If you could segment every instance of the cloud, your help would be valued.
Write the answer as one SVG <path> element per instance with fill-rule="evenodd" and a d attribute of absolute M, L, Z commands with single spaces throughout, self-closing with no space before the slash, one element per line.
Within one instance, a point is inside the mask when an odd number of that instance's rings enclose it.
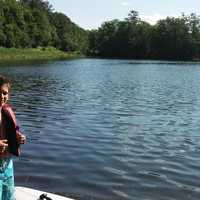
<path fill-rule="evenodd" d="M 169 15 L 154 14 L 152 15 L 142 15 L 140 16 L 142 20 L 143 20 L 153 25 L 156 24 L 157 21 L 163 19 L 167 19 L 165 18 L 169 17 Z M 178 17 L 178 15 L 170 15 L 171 18 L 172 17 Z"/>
<path fill-rule="evenodd" d="M 124 6 L 130 6 L 131 4 L 132 3 L 128 1 L 125 1 L 121 2 L 121 5 Z"/>

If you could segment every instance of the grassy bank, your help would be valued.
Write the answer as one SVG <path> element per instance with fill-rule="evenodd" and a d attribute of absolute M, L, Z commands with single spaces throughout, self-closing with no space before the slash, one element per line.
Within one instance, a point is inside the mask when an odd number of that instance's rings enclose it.
<path fill-rule="evenodd" d="M 32 49 L 34 48 L 26 49 L 7 48 L 0 48 L 0 63 L 9 62 L 19 62 L 38 61 L 59 60 L 69 59 L 72 58 L 79 57 L 81 56 L 76 53 L 67 53 L 56 49 L 52 47 L 45 48 L 41 47 L 42 48 L 38 48 Z"/>

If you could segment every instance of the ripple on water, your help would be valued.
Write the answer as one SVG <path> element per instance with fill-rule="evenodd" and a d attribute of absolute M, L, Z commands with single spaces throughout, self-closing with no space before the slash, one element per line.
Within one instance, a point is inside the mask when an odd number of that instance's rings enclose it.
<path fill-rule="evenodd" d="M 22 157 L 15 160 L 16 184 L 67 195 L 76 199 L 115 200 L 189 200 L 199 200 L 199 149 L 200 139 L 199 135 L 200 81 L 199 77 L 200 71 L 198 64 L 186 63 L 160 63 L 155 62 L 89 59 L 67 61 L 58 61 L 43 65 L 23 66 L 3 67 L 0 70 L 2 74 L 9 75 L 13 81 L 12 102 L 23 131 L 28 136 L 28 144 L 22 148 L 23 152 Z"/>

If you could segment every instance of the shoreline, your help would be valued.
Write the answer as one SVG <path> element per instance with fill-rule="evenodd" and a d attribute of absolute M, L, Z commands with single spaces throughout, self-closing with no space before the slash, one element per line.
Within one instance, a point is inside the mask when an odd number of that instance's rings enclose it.
<path fill-rule="evenodd" d="M 41 47 L 37 48 L 26 48 L 22 49 L 16 48 L 0 48 L 0 64 L 9 63 L 18 63 L 37 62 L 47 61 L 60 60 L 65 60 L 70 59 L 83 57 L 83 56 L 75 52 L 67 52 L 61 51 L 55 48 L 51 47 Z"/>
<path fill-rule="evenodd" d="M 138 59 L 132 58 L 112 57 L 92 56 L 86 56 L 81 54 L 77 52 L 65 52 L 57 49 L 53 47 L 48 47 L 28 48 L 8 48 L 0 47 L 0 65 L 3 64 L 11 64 L 39 62 L 44 62 L 60 60 L 65 60 L 82 58 L 101 59 L 111 59 L 130 60 L 141 61 L 164 62 L 168 62 L 172 63 L 174 62 L 199 63 L 200 59 L 182 60 L 176 59 L 178 60 L 168 59 L 148 58 Z"/>

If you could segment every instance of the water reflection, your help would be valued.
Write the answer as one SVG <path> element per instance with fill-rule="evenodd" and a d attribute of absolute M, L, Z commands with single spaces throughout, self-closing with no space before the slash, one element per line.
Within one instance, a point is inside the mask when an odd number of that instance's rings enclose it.
<path fill-rule="evenodd" d="M 151 200 L 170 199 L 198 199 L 199 193 L 199 175 L 198 171 L 200 163 L 199 157 L 200 149 L 199 125 L 200 103 L 199 79 L 200 71 L 199 65 L 195 63 L 167 63 L 121 60 L 80 59 L 80 60 L 63 61 L 25 66 L 9 66 L 0 68 L 2 74 L 9 75 L 13 81 L 12 102 L 14 106 L 23 131 L 27 134 L 29 143 L 23 147 L 23 156 L 15 161 L 16 175 L 16 184 L 67 195 L 79 199 L 108 199 L 122 200 L 147 199 Z"/>

